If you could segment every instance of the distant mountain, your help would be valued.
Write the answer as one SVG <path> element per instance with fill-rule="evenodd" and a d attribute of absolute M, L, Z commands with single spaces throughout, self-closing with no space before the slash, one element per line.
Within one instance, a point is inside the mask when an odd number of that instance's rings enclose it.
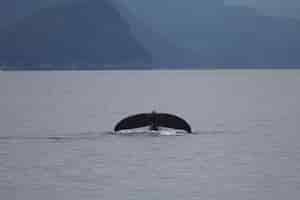
<path fill-rule="evenodd" d="M 150 52 L 152 56 L 153 66 L 155 68 L 181 68 L 184 66 L 188 65 L 188 67 L 192 65 L 197 65 L 199 68 L 199 62 L 201 59 L 201 63 L 205 64 L 205 58 L 200 56 L 189 49 L 185 49 L 169 42 L 168 37 L 164 37 L 158 32 L 153 30 L 151 26 L 143 21 L 142 19 L 130 12 L 126 6 L 123 1 L 117 0 L 110 0 L 114 3 L 115 7 L 119 10 L 122 17 L 127 20 L 130 25 L 132 32 L 140 43 Z"/>
<path fill-rule="evenodd" d="M 119 69 L 136 68 L 140 69 L 153 68 L 283 68 L 300 68 L 300 21 L 285 18 L 265 16 L 259 13 L 254 9 L 243 6 L 233 6 L 225 5 L 223 0 L 131 0 L 62 0 L 66 3 L 43 9 L 11 26 L 0 33 L 0 66 L 27 66 L 26 69 L 38 66 L 42 69 L 101 69 L 114 67 Z"/>
<path fill-rule="evenodd" d="M 199 55 L 198 66 L 204 65 L 209 63 L 218 67 L 237 67 L 241 68 L 246 67 L 300 67 L 300 21 L 277 17 L 264 16 L 260 14 L 254 9 L 243 6 L 226 6 L 222 0 L 191 0 L 187 1 L 177 0 L 117 0 L 127 6 L 127 9 L 138 19 L 149 25 L 154 33 L 159 34 L 162 38 L 166 38 L 171 45 L 192 51 Z M 136 26 L 134 20 L 129 20 L 132 26 Z"/>
<path fill-rule="evenodd" d="M 48 7 L 54 5 L 60 4 L 68 2 L 68 3 L 77 2 L 84 2 L 87 0 L 25 0 L 27 1 L 21 0 L 1 0 L 0 13 L 0 27 L 3 27 L 16 22 L 16 20 L 20 19 L 26 16 L 31 15 L 38 10 L 42 8 Z"/>
<path fill-rule="evenodd" d="M 42 9 L 31 16 L 27 17 L 6 29 L 0 32 L 0 65 L 15 66 L 16 69 L 75 69 L 78 67 L 81 69 L 101 69 L 121 65 L 133 65 L 138 64 L 151 63 L 152 57 L 147 51 L 135 38 L 131 32 L 129 24 L 120 15 L 118 11 L 114 8 L 109 0 L 90 0 L 83 3 L 68 3 Z"/>

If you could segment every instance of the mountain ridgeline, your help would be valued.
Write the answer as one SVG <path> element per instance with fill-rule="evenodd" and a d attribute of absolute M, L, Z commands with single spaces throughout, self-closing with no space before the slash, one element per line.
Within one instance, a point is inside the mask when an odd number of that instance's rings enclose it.
<path fill-rule="evenodd" d="M 122 69 L 135 68 L 139 69 L 156 68 L 291 68 L 300 68 L 300 22 L 294 19 L 266 16 L 260 14 L 254 9 L 242 6 L 234 6 L 224 5 L 223 0 L 129 0 L 76 0 L 76 3 L 71 1 L 41 9 L 33 14 L 20 20 L 4 29 L 0 33 L 0 63 L 8 69 Z"/>
<path fill-rule="evenodd" d="M 135 38 L 132 34 L 128 23 L 122 19 L 118 11 L 111 4 L 109 0 L 91 0 L 84 3 L 68 3 L 42 9 L 30 16 L 23 19 L 7 29 L 0 34 L 0 61 L 2 65 L 11 66 L 7 69 L 99 69 L 108 68 L 121 65 L 132 65 L 144 63 L 151 63 L 151 56 L 146 50 Z"/>

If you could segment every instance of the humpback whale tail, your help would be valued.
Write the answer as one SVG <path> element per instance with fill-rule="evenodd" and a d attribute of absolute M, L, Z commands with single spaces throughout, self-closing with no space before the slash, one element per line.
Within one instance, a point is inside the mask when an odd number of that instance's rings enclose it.
<path fill-rule="evenodd" d="M 128 129 L 132 129 L 145 127 L 149 126 L 151 131 L 152 130 L 158 130 L 159 127 L 163 127 L 167 128 L 183 130 L 189 133 L 193 132 L 189 124 L 183 119 L 175 115 L 164 113 L 157 113 L 153 111 L 152 113 L 142 113 L 133 115 L 125 118 L 118 122 L 114 129 L 115 131 L 119 131 Z"/>

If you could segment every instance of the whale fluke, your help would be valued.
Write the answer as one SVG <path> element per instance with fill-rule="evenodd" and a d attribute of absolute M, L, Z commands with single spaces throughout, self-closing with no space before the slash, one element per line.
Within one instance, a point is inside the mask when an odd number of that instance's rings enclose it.
<path fill-rule="evenodd" d="M 189 124 L 183 119 L 175 115 L 166 113 L 159 113 L 153 112 L 151 113 L 142 113 L 133 115 L 125 118 L 118 122 L 114 129 L 115 131 L 119 131 L 128 129 L 132 129 L 145 127 L 149 126 L 151 131 L 152 130 L 158 130 L 159 127 L 163 127 L 168 128 L 183 130 L 189 133 L 193 132 Z"/>

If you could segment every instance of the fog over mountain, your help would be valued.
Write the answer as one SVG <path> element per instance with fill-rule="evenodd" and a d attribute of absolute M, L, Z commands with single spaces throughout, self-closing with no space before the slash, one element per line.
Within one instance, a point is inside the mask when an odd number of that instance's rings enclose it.
<path fill-rule="evenodd" d="M 233 4 L 246 5 L 248 6 L 257 8 L 260 12 L 268 15 L 281 16 L 291 17 L 295 18 L 300 19 L 300 1 L 298 0 L 225 0 L 225 3 L 229 4 Z"/>
<path fill-rule="evenodd" d="M 54 4 L 68 2 L 74 2 L 79 1 L 83 2 L 87 0 L 1 0 L 0 5 L 0 26 L 14 21 L 18 18 L 26 15 L 30 15 L 34 11 L 40 8 L 49 6 Z M 272 15 L 283 16 L 296 17 L 300 19 L 300 0 L 223 0 L 227 4 L 232 4 L 245 5 L 256 8 L 263 13 Z M 132 2 L 129 0 L 123 0 L 123 2 L 128 3 Z M 188 0 L 183 2 L 189 3 Z M 198 0 L 199 3 L 202 0 Z"/>

